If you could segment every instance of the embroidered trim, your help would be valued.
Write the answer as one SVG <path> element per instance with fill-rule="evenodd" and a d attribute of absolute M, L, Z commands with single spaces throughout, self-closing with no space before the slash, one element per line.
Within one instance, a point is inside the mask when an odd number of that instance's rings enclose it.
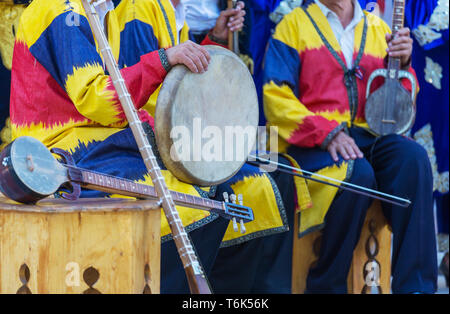
<path fill-rule="evenodd" d="M 269 174 L 265 173 L 271 183 L 279 211 L 282 221 L 283 225 L 279 227 L 258 231 L 253 233 L 244 235 L 240 237 L 230 240 L 222 242 L 220 246 L 221 248 L 228 247 L 239 244 L 258 238 L 280 233 L 285 232 L 289 230 L 289 226 L 287 218 L 286 211 L 284 207 L 284 203 L 278 188 L 272 177 Z"/>
<path fill-rule="evenodd" d="M 308 11 L 308 10 L 302 7 L 302 9 L 309 18 L 312 24 L 316 30 L 318 34 L 327 48 L 341 66 L 344 72 L 344 83 L 346 87 L 348 96 L 351 115 L 351 124 L 352 126 L 355 119 L 358 107 L 358 91 L 356 79 L 356 74 L 359 68 L 359 64 L 362 58 L 365 49 L 367 37 L 367 33 L 368 25 L 367 18 L 364 14 L 364 25 L 362 35 L 360 48 L 352 69 L 348 69 L 344 62 L 328 41 L 324 35 L 321 31 L 317 24 Z"/>
<path fill-rule="evenodd" d="M 304 236 L 313 232 L 322 230 L 325 227 L 326 223 L 325 220 L 322 224 L 315 225 L 309 228 L 302 232 L 298 232 L 298 238 L 300 238 Z M 353 174 L 354 167 L 355 161 L 350 159 L 347 163 L 347 170 L 345 179 L 342 181 L 346 182 L 349 182 Z M 330 207 L 332 206 L 334 201 L 339 194 L 345 191 L 341 189 L 339 189 L 336 194 Z M 302 213 L 301 211 L 298 215 L 298 228 L 300 228 L 301 224 L 301 217 Z"/>
<path fill-rule="evenodd" d="M 163 66 L 167 73 L 168 72 L 170 71 L 172 67 L 169 62 L 168 59 L 166 52 L 164 48 L 162 48 L 158 50 L 158 52 L 161 62 Z"/>
<path fill-rule="evenodd" d="M 426 24 L 421 24 L 415 29 L 412 32 L 421 46 L 428 44 L 442 37 L 442 34 L 438 32 L 449 28 L 449 0 L 439 0 L 437 5 L 432 14 L 428 23 Z"/>
<path fill-rule="evenodd" d="M 425 81 L 431 84 L 437 89 L 441 90 L 441 80 L 443 76 L 442 71 L 443 73 L 443 70 L 441 66 L 430 58 L 426 56 L 426 66 L 424 71 L 425 75 Z"/>
<path fill-rule="evenodd" d="M 325 223 L 324 223 L 317 225 L 313 226 L 302 232 L 298 232 L 298 238 L 301 238 L 311 233 L 324 229 L 325 225 Z M 298 218 L 298 222 L 300 227 L 301 217 L 301 213 L 299 213 Z"/>
<path fill-rule="evenodd" d="M 209 191 L 207 192 L 199 187 L 200 186 L 194 185 L 193 186 L 199 194 L 201 197 L 209 199 L 210 198 L 214 198 L 217 190 L 217 186 L 213 186 L 209 187 Z"/>
<path fill-rule="evenodd" d="M 214 42 L 224 46 L 228 46 L 228 41 L 224 40 L 221 39 L 215 36 L 210 32 L 207 36 L 208 36 L 210 40 Z"/>
<path fill-rule="evenodd" d="M 340 132 L 346 128 L 346 123 L 344 122 L 339 125 L 329 133 L 323 142 L 322 141 L 321 147 L 322 149 L 326 150 L 328 146 L 335 136 Z"/>
<path fill-rule="evenodd" d="M 283 0 L 279 5 L 269 16 L 270 20 L 276 24 L 278 24 L 284 17 L 286 15 L 290 13 L 296 8 L 301 6 L 303 2 L 302 0 Z"/>
<path fill-rule="evenodd" d="M 164 164 L 161 157 L 158 147 L 157 147 L 155 135 L 151 126 L 146 122 L 145 122 L 141 124 L 146 134 L 152 148 L 153 153 L 157 161 L 159 166 L 162 170 L 166 170 L 167 169 Z"/>
<path fill-rule="evenodd" d="M 211 215 L 191 224 L 185 227 L 186 232 L 188 233 L 197 229 L 219 218 L 219 214 L 211 213 Z M 161 237 L 161 244 L 173 240 L 173 237 L 171 233 L 169 234 Z"/>
<path fill-rule="evenodd" d="M 433 135 L 430 123 L 426 125 L 415 133 L 414 136 L 415 141 L 424 147 L 427 152 L 431 164 L 433 176 L 433 191 L 437 191 L 443 194 L 449 193 L 449 171 L 439 173 L 435 152 Z"/>
<path fill-rule="evenodd" d="M 161 0 L 157 0 L 163 14 L 167 29 L 169 33 L 172 43 L 172 47 L 175 46 L 175 40 L 174 35 L 172 29 L 170 25 L 170 22 L 168 18 L 167 13 L 164 8 L 161 2 Z"/>

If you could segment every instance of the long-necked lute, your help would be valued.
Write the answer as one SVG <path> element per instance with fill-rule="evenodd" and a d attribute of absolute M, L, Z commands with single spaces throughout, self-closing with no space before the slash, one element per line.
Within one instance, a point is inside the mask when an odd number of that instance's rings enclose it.
<path fill-rule="evenodd" d="M 180 257 L 186 273 L 191 293 L 198 294 L 210 294 L 211 290 L 206 277 L 177 211 L 172 196 L 162 175 L 161 170 L 153 153 L 152 148 L 145 134 L 140 120 L 132 100 L 111 49 L 93 3 L 93 0 L 81 0 L 94 35 L 104 59 L 105 64 L 117 93 L 124 112 L 141 154 L 158 196 L 162 201 L 162 207 L 169 224 Z"/>
<path fill-rule="evenodd" d="M 415 119 L 415 106 L 416 88 L 417 84 L 413 75 L 407 71 L 401 70 L 401 61 L 399 57 L 393 57 L 389 56 L 388 59 L 387 69 L 378 69 L 373 72 L 369 78 L 367 86 L 366 95 L 367 101 L 365 107 L 365 118 L 372 132 L 381 136 L 389 134 L 405 134 L 412 126 Z M 394 38 L 396 34 L 404 25 L 405 0 L 394 0 L 393 11 L 392 34 Z M 383 85 L 371 94 L 372 84 L 377 77 L 384 77 L 385 81 Z M 412 89 L 409 93 L 401 84 L 401 79 L 406 79 L 410 81 Z"/>
<path fill-rule="evenodd" d="M 239 42 L 239 31 L 229 32 L 228 44 L 228 48 L 232 51 L 239 56 L 240 55 Z M 236 8 L 237 4 L 237 0 L 229 0 L 227 1 L 228 5 L 228 8 Z"/>
<path fill-rule="evenodd" d="M 17 139 L 8 145 L 0 154 L 0 189 L 7 197 L 20 203 L 33 204 L 46 197 L 60 191 L 63 198 L 70 200 L 76 200 L 80 197 L 81 187 L 94 190 L 144 199 L 158 200 L 159 199 L 154 187 L 129 180 L 76 167 L 71 155 L 62 149 L 52 149 L 51 152 L 61 157 L 61 163 L 51 154 L 47 147 L 35 138 L 24 136 Z M 252 221 L 254 217 L 252 209 L 235 203 L 221 202 L 174 191 L 170 191 L 172 197 L 177 205 L 210 211 L 230 220 L 235 219 L 245 222 Z"/>

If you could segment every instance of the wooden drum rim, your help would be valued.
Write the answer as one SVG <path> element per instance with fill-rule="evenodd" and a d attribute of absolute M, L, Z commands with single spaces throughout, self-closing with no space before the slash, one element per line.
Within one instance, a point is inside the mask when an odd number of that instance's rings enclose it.
<path fill-rule="evenodd" d="M 226 181 L 237 173 L 245 163 L 245 159 L 241 160 L 233 159 L 228 165 L 226 161 L 218 161 L 205 167 L 205 175 L 194 173 L 193 169 L 201 168 L 201 164 L 185 163 L 172 160 L 170 153 L 173 141 L 170 135 L 171 127 L 180 125 L 175 123 L 175 119 L 179 119 L 174 113 L 186 113 L 195 118 L 195 113 L 189 112 L 189 104 L 195 104 L 192 112 L 200 112 L 212 120 L 220 120 L 217 125 L 223 129 L 228 117 L 224 117 L 219 113 L 211 119 L 212 114 L 205 109 L 206 105 L 195 100 L 196 98 L 207 99 L 202 93 L 194 93 L 191 99 L 187 98 L 186 107 L 182 101 L 184 94 L 180 96 L 178 92 L 191 91 L 187 87 L 203 79 L 210 79 L 216 75 L 218 81 L 210 83 L 216 86 L 222 82 L 231 82 L 224 90 L 218 90 L 218 94 L 223 93 L 230 89 L 236 92 L 229 99 L 225 100 L 221 97 L 212 98 L 218 101 L 207 105 L 216 106 L 213 111 L 227 106 L 221 106 L 222 102 L 229 101 L 230 107 L 225 108 L 230 110 L 230 116 L 234 115 L 235 121 L 230 118 L 232 126 L 240 126 L 257 128 L 259 117 L 259 108 L 257 94 L 253 79 L 247 68 L 237 55 L 226 49 L 216 46 L 205 46 L 213 59 L 216 55 L 218 63 L 213 66 L 211 61 L 209 70 L 214 71 L 207 77 L 201 78 L 191 72 L 183 65 L 175 66 L 168 74 L 160 90 L 155 111 L 155 135 L 156 143 L 165 167 L 178 179 L 186 183 L 202 186 L 210 186 L 219 184 Z M 215 167 L 222 172 L 211 174 L 213 166 L 221 163 L 228 166 L 222 169 Z M 255 144 L 257 138 L 245 137 L 246 144 L 251 147 Z M 204 94 L 212 94 L 215 90 L 209 84 L 205 84 Z M 224 69 L 223 64 L 231 64 L 237 68 L 230 69 Z M 242 115 L 232 112 L 234 107 L 242 111 Z M 184 80 L 188 74 L 193 81 L 188 83 Z M 241 99 L 245 101 L 233 101 L 233 99 Z M 235 88 L 235 86 L 244 86 L 244 88 Z M 187 124 L 191 121 L 186 118 Z M 225 151 L 224 145 L 221 151 Z M 213 122 L 212 126 L 217 126 Z M 193 128 L 193 124 L 188 126 Z M 209 122 L 207 118 L 204 119 Z"/>

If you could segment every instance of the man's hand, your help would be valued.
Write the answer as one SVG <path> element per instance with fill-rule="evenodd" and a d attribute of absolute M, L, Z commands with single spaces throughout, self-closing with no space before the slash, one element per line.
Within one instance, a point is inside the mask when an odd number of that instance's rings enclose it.
<path fill-rule="evenodd" d="M 209 54 L 207 50 L 203 47 L 191 41 L 188 41 L 166 50 L 166 52 L 168 61 L 171 66 L 174 66 L 178 64 L 183 64 L 188 67 L 191 72 L 196 73 L 202 73 L 206 72 L 211 59 Z"/>
<path fill-rule="evenodd" d="M 387 53 L 388 51 L 389 56 L 394 57 L 398 57 L 401 59 L 401 63 L 402 67 L 406 67 L 410 64 L 413 47 L 413 41 L 410 35 L 410 28 L 403 28 L 398 31 L 394 37 L 390 34 L 386 34 L 386 40 L 388 44 Z"/>
<path fill-rule="evenodd" d="M 239 31 L 243 28 L 245 19 L 244 17 L 246 13 L 244 9 L 245 5 L 241 0 L 237 4 L 236 8 L 232 8 L 221 12 L 219 18 L 217 19 L 215 27 L 212 31 L 212 35 L 224 41 L 228 40 L 228 36 L 229 32 Z"/>
<path fill-rule="evenodd" d="M 364 156 L 356 144 L 352 137 L 348 136 L 343 130 L 335 136 L 329 144 L 327 149 L 336 163 L 339 159 L 337 153 L 338 153 L 346 160 L 352 159 L 354 160 L 358 158 L 363 158 Z"/>

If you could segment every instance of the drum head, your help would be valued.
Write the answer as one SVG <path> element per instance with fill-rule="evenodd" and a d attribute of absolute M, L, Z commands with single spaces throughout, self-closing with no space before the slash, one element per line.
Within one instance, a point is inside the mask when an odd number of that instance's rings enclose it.
<path fill-rule="evenodd" d="M 256 134 L 259 117 L 257 94 L 252 76 L 242 61 L 233 53 L 223 48 L 215 46 L 205 46 L 211 56 L 211 62 L 206 73 L 200 74 L 194 74 L 182 65 L 175 66 L 167 76 L 160 91 L 157 102 L 155 116 L 155 137 L 161 157 L 166 167 L 181 181 L 202 186 L 209 186 L 219 184 L 227 180 L 237 173 L 244 164 L 256 141 Z"/>

